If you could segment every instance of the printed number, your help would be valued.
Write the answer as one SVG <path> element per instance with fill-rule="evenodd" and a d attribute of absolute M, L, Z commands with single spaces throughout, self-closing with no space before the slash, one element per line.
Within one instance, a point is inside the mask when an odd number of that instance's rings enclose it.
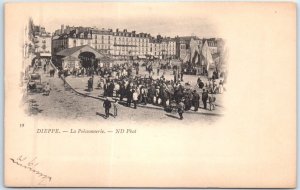
<path fill-rule="evenodd" d="M 24 127 L 24 124 L 22 123 L 21 122 L 20 127 Z"/>

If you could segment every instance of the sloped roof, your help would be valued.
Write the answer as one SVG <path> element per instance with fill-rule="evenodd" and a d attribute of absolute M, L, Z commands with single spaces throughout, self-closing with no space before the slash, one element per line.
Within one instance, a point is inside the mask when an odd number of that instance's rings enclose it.
<path fill-rule="evenodd" d="M 81 54 L 79 53 L 86 52 L 90 52 L 94 54 L 96 59 L 100 59 L 109 60 L 110 58 L 110 56 L 106 55 L 102 53 L 101 53 L 89 45 L 82 45 L 84 46 L 79 46 L 62 50 L 55 55 L 57 55 L 61 56 L 66 57 L 70 56 L 78 58 L 77 57 Z"/>
<path fill-rule="evenodd" d="M 80 59 L 72 56 L 66 56 L 68 57 L 64 57 L 63 60 L 70 60 L 75 61 L 73 60 L 78 60 Z"/>
<path fill-rule="evenodd" d="M 57 55 L 64 56 L 69 56 L 83 48 L 84 47 L 89 45 L 84 45 L 82 46 L 77 46 L 72 48 L 68 48 L 60 51 L 60 52 L 57 53 Z"/>

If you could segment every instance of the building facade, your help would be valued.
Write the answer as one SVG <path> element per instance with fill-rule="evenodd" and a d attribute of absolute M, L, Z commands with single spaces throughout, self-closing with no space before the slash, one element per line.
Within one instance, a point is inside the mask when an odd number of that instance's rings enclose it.
<path fill-rule="evenodd" d="M 89 45 L 101 53 L 112 56 L 117 59 L 119 58 L 122 59 L 145 58 L 148 56 L 155 56 L 158 58 L 162 58 L 175 57 L 176 53 L 176 43 L 175 39 L 167 38 L 160 40 L 153 38 L 150 34 L 144 33 L 136 33 L 136 31 L 131 31 L 130 33 L 127 29 L 121 30 L 117 29 L 114 31 L 111 29 L 100 29 L 88 27 L 71 27 L 67 26 L 66 29 L 62 26 L 63 27 L 55 32 L 56 35 L 52 39 L 52 50 L 53 54 L 55 54 L 63 49 L 76 47 L 78 46 Z"/>
<path fill-rule="evenodd" d="M 207 41 L 208 45 L 209 48 L 212 54 L 214 54 L 218 53 L 218 39 L 214 38 L 209 38 L 211 39 L 204 39 Z"/>
<path fill-rule="evenodd" d="M 35 53 L 46 53 L 50 54 L 51 52 L 51 47 L 52 41 L 51 43 L 52 38 L 50 33 L 48 32 L 46 32 L 45 27 L 37 26 L 35 26 L 34 33 L 34 39 Z"/>

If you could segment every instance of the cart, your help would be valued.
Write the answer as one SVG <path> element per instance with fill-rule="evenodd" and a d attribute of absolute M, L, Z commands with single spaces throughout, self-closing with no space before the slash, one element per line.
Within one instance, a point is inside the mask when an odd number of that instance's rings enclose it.
<path fill-rule="evenodd" d="M 36 73 L 34 73 L 30 75 L 30 77 L 27 87 L 27 92 L 34 92 L 39 93 L 43 92 L 43 86 L 41 82 L 41 78 L 40 74 Z"/>

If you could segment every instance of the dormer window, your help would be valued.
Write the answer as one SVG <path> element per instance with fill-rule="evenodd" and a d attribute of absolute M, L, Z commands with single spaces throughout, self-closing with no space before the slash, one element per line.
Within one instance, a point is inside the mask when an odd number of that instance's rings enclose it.
<path fill-rule="evenodd" d="M 89 32 L 88 37 L 89 38 L 91 38 L 91 34 Z"/>
<path fill-rule="evenodd" d="M 80 35 L 80 38 L 84 38 L 84 34 L 82 32 Z"/>
<path fill-rule="evenodd" d="M 76 34 L 74 32 L 73 37 L 76 38 Z"/>

